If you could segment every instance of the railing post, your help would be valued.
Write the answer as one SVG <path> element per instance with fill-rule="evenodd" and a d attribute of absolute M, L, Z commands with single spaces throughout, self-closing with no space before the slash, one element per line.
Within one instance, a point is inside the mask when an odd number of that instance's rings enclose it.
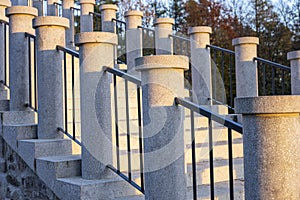
<path fill-rule="evenodd" d="M 290 62 L 291 72 L 291 91 L 292 95 L 300 95 L 300 60 L 300 51 L 293 51 L 288 53 L 287 58 Z"/>
<path fill-rule="evenodd" d="M 7 49 L 7 45 L 6 44 L 8 43 L 6 35 L 8 34 L 6 27 L 7 25 L 3 23 L 0 23 L 0 81 L 1 79 L 4 83 L 5 81 L 6 74 L 7 60 L 7 53 L 6 55 Z M 8 23 L 9 21 L 7 17 L 5 15 L 5 10 L 6 8 L 11 6 L 11 2 L 9 0 L 5 0 L 0 2 L 0 20 L 1 20 Z M 4 87 L 4 85 L 0 83 L 0 100 L 7 100 L 8 98 L 8 92 L 7 88 Z"/>
<path fill-rule="evenodd" d="M 93 30 L 93 16 L 89 14 L 91 13 L 89 12 L 94 12 L 94 10 L 95 0 L 81 0 L 79 1 L 81 9 L 80 24 L 80 32 L 92 32 Z"/>
<path fill-rule="evenodd" d="M 126 47 L 127 67 L 128 71 L 134 69 L 135 65 L 135 58 L 141 57 L 142 55 L 142 30 L 137 27 L 142 25 L 142 22 L 143 12 L 134 10 L 130 11 L 125 12 L 126 25 Z"/>
<path fill-rule="evenodd" d="M 300 96 L 265 96 L 263 97 L 247 97 L 235 99 L 235 108 L 236 112 L 242 114 L 243 120 L 243 137 L 244 159 L 245 196 L 245 200 L 276 199 L 300 199 L 299 187 L 300 173 L 300 128 L 300 122 L 299 118 L 300 108 Z"/>
<path fill-rule="evenodd" d="M 169 54 L 169 55 L 173 53 L 173 45 L 172 38 L 169 37 L 169 35 L 172 35 L 173 31 L 172 26 L 173 28 L 174 22 L 175 24 L 174 19 L 170 18 L 157 18 L 154 23 L 155 29 L 155 40 L 156 54 L 158 55 Z"/>
<path fill-rule="evenodd" d="M 81 120 L 82 154 L 82 177 L 85 179 L 99 179 L 109 176 L 106 165 L 113 164 L 112 128 L 111 109 L 111 75 L 103 71 L 104 66 L 114 67 L 114 47 L 117 43 L 117 37 L 114 33 L 94 32 L 90 32 L 88 33 L 81 33 L 76 35 L 75 40 L 76 45 L 79 46 L 80 60 L 80 105 Z"/>
<path fill-rule="evenodd" d="M 257 46 L 259 43 L 259 39 L 256 37 L 243 37 L 239 38 L 233 39 L 232 44 L 235 48 L 235 56 L 236 84 L 236 93 L 237 97 L 256 96 L 258 96 L 258 82 L 257 67 L 257 63 L 252 59 L 256 57 L 257 57 Z"/>
<path fill-rule="evenodd" d="M 193 96 L 194 96 L 193 101 L 200 105 L 210 105 L 211 103 L 210 99 L 212 98 L 212 81 L 210 49 L 206 46 L 210 44 L 210 35 L 212 31 L 211 27 L 203 26 L 193 27 L 189 28 L 188 34 L 190 35 L 191 53 L 192 86 Z"/>
<path fill-rule="evenodd" d="M 56 50 L 56 45 L 65 46 L 65 30 L 69 25 L 68 19 L 55 16 L 48 16 L 44 17 L 38 17 L 33 20 L 33 25 L 36 30 L 37 52 L 37 75 L 38 97 L 38 139 L 47 139 L 62 138 L 63 134 L 58 134 L 57 129 L 59 127 L 63 127 L 63 106 L 62 61 L 62 53 Z"/>
<path fill-rule="evenodd" d="M 107 32 L 116 33 L 116 22 L 114 21 L 112 21 L 112 19 L 116 19 L 116 12 L 118 9 L 118 7 L 116 5 L 112 4 L 104 4 L 100 6 L 101 14 L 101 18 L 102 30 L 103 32 Z"/>
<path fill-rule="evenodd" d="M 38 11 L 38 16 L 43 16 L 44 14 L 44 9 L 43 0 L 33 0 L 33 5 L 32 6 L 36 8 Z"/>
<path fill-rule="evenodd" d="M 143 112 L 144 156 L 145 190 L 145 200 L 160 199 L 181 200 L 186 198 L 186 191 L 187 187 L 185 177 L 184 142 L 184 132 L 183 127 L 184 113 L 182 108 L 174 105 L 174 97 L 184 97 L 184 70 L 188 69 L 189 63 L 188 57 L 183 56 L 162 55 L 158 56 L 147 56 L 136 59 L 137 70 L 141 72 L 142 89 L 143 93 Z"/>
<path fill-rule="evenodd" d="M 58 12 L 57 5 L 54 4 L 58 3 L 58 0 L 47 0 L 47 16 L 58 16 Z"/>
<path fill-rule="evenodd" d="M 74 21 L 73 10 L 70 8 L 74 7 L 74 0 L 63 0 L 62 5 L 63 9 L 62 12 L 62 16 L 68 19 L 69 19 L 69 27 L 71 27 L 67 30 L 66 31 L 66 47 L 72 49 L 74 49 L 75 45 L 74 47 Z"/>
<path fill-rule="evenodd" d="M 35 33 L 32 27 L 32 20 L 37 14 L 37 9 L 32 7 L 24 6 L 13 6 L 6 9 L 6 14 L 9 18 L 10 25 L 9 32 L 9 63 L 10 67 L 9 69 L 10 91 L 10 111 L 22 111 L 26 110 L 25 104 L 28 103 L 29 97 L 29 76 L 28 41 L 25 37 L 25 32 L 29 33 L 34 35 Z"/>

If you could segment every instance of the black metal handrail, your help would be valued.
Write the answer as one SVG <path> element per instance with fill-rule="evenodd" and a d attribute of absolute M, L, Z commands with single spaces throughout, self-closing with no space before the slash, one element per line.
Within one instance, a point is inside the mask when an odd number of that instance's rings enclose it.
<path fill-rule="evenodd" d="M 212 122 L 216 122 L 225 126 L 228 130 L 228 150 L 229 172 L 229 195 L 231 200 L 235 199 L 234 198 L 234 191 L 233 168 L 233 159 L 232 130 L 242 134 L 243 132 L 243 126 L 223 116 L 216 114 L 202 106 L 197 105 L 189 101 L 185 100 L 181 98 L 175 98 L 175 103 L 184 107 L 185 108 L 190 110 L 191 114 L 191 137 L 192 159 L 192 163 L 193 199 L 197 200 L 197 177 L 196 154 L 196 150 L 195 131 L 194 112 L 199 114 L 207 118 L 208 122 L 209 150 L 209 156 L 210 178 L 210 195 L 212 200 L 215 199 L 214 175 L 214 161 L 213 140 L 213 131 Z"/>
<path fill-rule="evenodd" d="M 141 95 L 141 81 L 138 79 L 120 70 L 113 68 L 108 67 L 104 67 L 104 71 L 113 74 L 114 94 L 114 110 L 115 112 L 114 117 L 115 123 L 116 145 L 116 149 L 117 166 L 115 167 L 108 165 L 107 167 L 117 174 L 141 192 L 144 193 L 144 177 L 143 154 L 143 145 L 142 124 L 142 120 L 141 115 L 142 117 Z M 132 163 L 131 155 L 132 151 L 131 146 L 131 138 L 130 121 L 129 102 L 128 85 L 128 81 L 136 85 L 137 99 L 137 103 L 138 113 L 138 127 L 139 145 L 140 173 L 140 185 L 135 182 L 132 178 L 132 170 L 131 161 Z M 125 98 L 126 104 L 125 102 L 126 108 L 126 130 L 127 148 L 128 174 L 126 175 L 121 172 L 120 153 L 119 125 L 118 124 L 119 120 L 118 109 L 118 102 L 117 81 L 117 77 L 122 78 L 125 82 Z"/>
<path fill-rule="evenodd" d="M 262 58 L 256 57 L 252 59 L 254 60 L 252 61 L 257 62 L 258 71 L 259 83 L 258 81 L 259 87 L 258 85 L 260 95 L 281 95 L 290 94 L 291 92 L 290 87 L 291 89 L 290 80 L 290 74 L 291 70 L 290 67 L 277 63 Z"/>
<path fill-rule="evenodd" d="M 9 34 L 7 34 L 8 26 L 9 28 L 9 23 L 3 20 L 0 20 L 0 23 L 4 25 L 3 30 L 4 34 L 3 39 L 4 37 L 4 47 L 3 45 L 4 51 L 4 55 L 0 55 L 3 56 L 4 63 L 3 70 L 4 70 L 3 73 L 3 80 L 0 80 L 0 83 L 4 85 L 5 87 L 9 88 L 8 77 L 7 79 L 9 68 L 7 60 L 8 54 L 9 53 L 8 50 L 7 46 L 8 38 Z"/>
<path fill-rule="evenodd" d="M 37 89 L 37 65 L 36 46 L 36 36 L 26 32 L 25 34 L 25 38 L 27 38 L 28 52 L 28 70 L 29 78 L 28 76 L 29 82 L 29 99 L 28 103 L 25 104 L 26 107 L 28 107 L 37 112 L 38 108 Z M 33 43 L 33 50 L 32 47 L 32 41 Z M 32 59 L 32 55 L 33 53 L 33 57 Z"/>
<path fill-rule="evenodd" d="M 208 48 L 211 50 L 210 53 L 212 61 L 212 91 L 213 99 L 219 102 L 222 102 L 223 105 L 227 105 L 232 108 L 234 107 L 234 99 L 236 96 L 236 87 L 235 64 L 235 52 L 227 49 L 212 45 L 206 45 L 206 48 Z M 218 84 L 224 84 L 225 91 L 218 91 Z M 218 82 L 219 79 L 217 77 L 218 72 L 219 72 L 221 79 L 222 83 Z"/>
<path fill-rule="evenodd" d="M 55 50 L 63 52 L 63 76 L 63 80 L 64 96 L 64 127 L 58 127 L 58 130 L 62 132 L 68 136 L 70 138 L 80 145 L 80 141 L 76 138 L 76 108 L 75 99 L 76 95 L 75 88 L 75 71 L 76 69 L 78 73 L 79 71 L 79 67 L 78 65 L 75 69 L 75 58 L 79 58 L 79 53 L 71 49 L 57 45 Z M 68 111 L 69 107 L 68 102 L 69 93 L 68 92 L 69 88 L 68 81 L 71 78 L 71 102 L 72 101 L 70 110 L 72 111 L 70 116 L 69 117 Z M 68 63 L 68 61 L 67 56 L 71 56 L 71 72 L 67 70 Z M 68 125 L 68 124 L 71 123 L 72 127 L 70 131 Z M 68 73 L 71 73 L 71 77 L 70 76 L 69 78 Z M 69 132 L 72 131 L 71 133 Z"/>

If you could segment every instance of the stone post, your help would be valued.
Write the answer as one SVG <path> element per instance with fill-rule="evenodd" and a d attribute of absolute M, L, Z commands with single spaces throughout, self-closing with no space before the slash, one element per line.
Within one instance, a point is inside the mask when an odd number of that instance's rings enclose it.
<path fill-rule="evenodd" d="M 192 77 L 192 82 L 193 100 L 196 104 L 203 105 L 211 105 L 212 93 L 212 83 L 211 64 L 210 49 L 205 47 L 210 44 L 210 35 L 212 31 L 211 27 L 203 26 L 199 26 L 197 27 L 193 27 L 189 28 L 188 33 L 190 35 L 191 53 Z"/>
<path fill-rule="evenodd" d="M 116 5 L 112 4 L 104 4 L 100 6 L 101 14 L 101 18 L 102 30 L 103 32 L 107 32 L 116 33 L 116 22 L 111 19 L 116 19 L 116 12 L 118 9 L 118 7 Z"/>
<path fill-rule="evenodd" d="M 74 7 L 74 0 L 63 0 L 62 5 L 63 9 L 62 12 L 62 16 L 68 19 L 69 19 L 69 27 L 71 27 L 67 30 L 66 31 L 66 37 L 65 35 L 66 41 L 66 47 L 72 49 L 74 49 L 74 21 L 73 10 L 70 8 Z"/>
<path fill-rule="evenodd" d="M 57 5 L 54 4 L 58 3 L 58 0 L 47 0 L 47 16 L 58 16 L 58 12 Z"/>
<path fill-rule="evenodd" d="M 235 55 L 236 77 L 236 91 L 237 97 L 256 96 L 258 96 L 258 84 L 257 67 L 257 63 L 252 59 L 256 57 L 257 57 L 257 46 L 259 43 L 259 39 L 256 37 L 243 37 L 239 38 L 233 39 L 232 44 L 235 48 Z"/>
<path fill-rule="evenodd" d="M 292 95 L 300 95 L 300 51 L 292 51 L 294 52 L 290 52 L 287 54 L 287 58 L 290 62 L 291 72 L 291 89 Z"/>
<path fill-rule="evenodd" d="M 9 43 L 6 40 L 5 36 L 8 35 L 7 29 L 5 23 L 8 23 L 9 21 L 7 17 L 5 15 L 5 10 L 6 8 L 11 6 L 11 2 L 8 0 L 2 0 L 0 3 L 0 21 L 1 19 L 4 23 L 0 22 L 0 80 L 5 81 L 5 68 L 8 63 L 8 61 L 6 52 L 6 43 Z M 0 84 L 0 100 L 4 100 L 8 99 L 8 92 L 7 88 L 5 88 L 3 84 Z"/>
<path fill-rule="evenodd" d="M 100 179 L 110 175 L 106 166 L 108 164 L 112 164 L 113 158 L 111 108 L 111 79 L 112 75 L 103 71 L 104 66 L 114 67 L 114 47 L 117 43 L 117 35 L 112 33 L 96 32 L 88 32 L 84 33 L 76 34 L 75 41 L 76 45 L 79 46 L 80 60 L 80 91 L 81 115 L 82 159 L 82 177 L 85 179 Z"/>
<path fill-rule="evenodd" d="M 95 0 L 80 0 L 81 13 L 80 20 L 80 32 L 92 32 L 93 30 L 93 16 L 89 13 L 94 11 Z"/>
<path fill-rule="evenodd" d="M 38 139 L 47 139 L 62 138 L 63 134 L 58 134 L 57 129 L 59 127 L 63 127 L 63 106 L 62 61 L 62 53 L 56 50 L 56 45 L 65 46 L 65 30 L 69 25 L 68 19 L 55 16 L 48 16 L 44 17 L 38 17 L 33 20 L 33 25 L 36 30 L 37 52 L 37 67 L 38 65 L 37 74 L 38 96 Z"/>
<path fill-rule="evenodd" d="M 35 7 L 38 11 L 38 16 L 43 16 L 44 15 L 44 11 L 43 7 L 44 9 L 43 0 L 33 0 L 33 7 Z"/>
<path fill-rule="evenodd" d="M 130 11 L 125 12 L 126 25 L 126 53 L 127 67 L 128 71 L 134 69 L 135 65 L 135 58 L 141 57 L 143 48 L 142 45 L 142 30 L 137 27 L 142 25 L 142 22 L 143 12 L 134 10 Z"/>
<path fill-rule="evenodd" d="M 237 113 L 241 113 L 243 117 L 243 137 L 244 159 L 245 196 L 245 200 L 277 199 L 275 200 L 286 199 L 296 200 L 300 198 L 299 186 L 300 174 L 300 122 L 299 118 L 300 108 L 300 96 L 266 96 L 262 97 L 243 97 L 235 99 L 235 109 Z"/>
<path fill-rule="evenodd" d="M 173 42 L 172 38 L 169 37 L 170 34 L 171 36 L 173 32 L 172 28 L 175 22 L 174 23 L 174 19 L 170 18 L 157 18 L 154 23 L 155 29 L 155 41 L 156 53 L 157 55 L 168 54 L 172 54 L 173 52 Z"/>
<path fill-rule="evenodd" d="M 143 94 L 143 111 L 144 157 L 145 189 L 145 200 L 153 199 L 176 200 L 186 199 L 185 161 L 184 158 L 184 136 L 183 125 L 184 115 L 183 108 L 174 105 L 174 97 L 184 97 L 184 70 L 188 69 L 189 61 L 187 57 L 183 56 L 163 55 L 157 56 L 147 56 L 136 59 L 137 70 L 141 72 L 141 77 Z"/>
<path fill-rule="evenodd" d="M 10 90 L 10 111 L 24 111 L 26 108 L 25 104 L 28 103 L 29 97 L 29 71 L 28 48 L 28 41 L 25 37 L 25 32 L 29 33 L 34 35 L 35 33 L 32 27 L 32 20 L 37 14 L 37 9 L 32 7 L 24 6 L 14 6 L 6 9 L 6 14 L 9 18 L 10 23 L 9 34 L 9 62 L 10 66 L 9 70 Z"/>

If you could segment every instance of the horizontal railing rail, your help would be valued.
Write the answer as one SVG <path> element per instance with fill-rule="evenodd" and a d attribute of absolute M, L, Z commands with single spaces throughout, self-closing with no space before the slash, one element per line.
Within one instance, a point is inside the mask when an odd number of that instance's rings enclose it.
<path fill-rule="evenodd" d="M 257 57 L 252 60 L 257 63 L 258 71 L 258 83 L 259 95 L 286 95 L 291 94 L 291 73 L 290 75 L 291 70 L 290 67 L 277 63 L 261 58 Z"/>
<path fill-rule="evenodd" d="M 75 75 L 79 76 L 79 53 L 71 49 L 57 45 L 56 48 L 57 51 L 61 51 L 63 54 L 63 78 L 64 100 L 64 127 L 58 127 L 58 131 L 60 131 L 78 144 L 81 145 L 79 138 L 82 136 L 78 134 L 76 130 L 81 130 L 77 128 L 77 122 L 79 125 L 80 121 L 79 116 L 80 116 L 79 111 L 76 107 L 76 98 L 79 98 L 79 87 L 76 87 L 75 82 Z M 77 63 L 75 62 L 75 58 L 77 59 Z"/>
<path fill-rule="evenodd" d="M 212 45 L 206 45 L 206 48 L 209 48 L 222 51 L 230 54 L 235 55 L 235 52 L 227 49 Z"/>
<path fill-rule="evenodd" d="M 30 108 L 36 112 L 37 112 L 38 108 L 37 89 L 37 65 L 36 46 L 36 36 L 32 34 L 26 32 L 25 34 L 25 38 L 27 38 L 28 52 L 28 72 L 29 78 L 28 76 L 29 82 L 29 98 L 28 103 L 25 104 L 25 106 Z"/>
<path fill-rule="evenodd" d="M 117 174 L 141 192 L 144 193 L 144 176 L 143 153 L 143 145 L 142 124 L 141 88 L 141 81 L 133 76 L 122 71 L 117 69 L 108 67 L 104 67 L 104 71 L 113 74 L 114 93 L 113 91 L 114 107 L 115 134 L 116 142 L 116 155 L 117 161 L 116 168 L 109 164 L 107 167 Z M 140 165 L 139 168 L 139 172 L 140 184 L 138 184 L 133 180 L 132 169 L 132 150 L 131 137 L 132 133 L 130 123 L 131 118 L 130 117 L 131 112 L 129 105 L 133 104 L 132 100 L 129 100 L 129 82 L 135 85 L 136 97 L 137 114 L 138 136 L 138 149 Z M 121 171 L 120 148 L 120 134 L 121 130 L 119 126 L 119 115 L 118 98 L 119 100 L 118 92 L 119 88 L 116 86 L 122 86 L 123 82 L 117 84 L 117 77 L 121 78 L 124 82 L 125 98 L 125 112 L 126 126 L 127 158 L 127 175 Z"/>
<path fill-rule="evenodd" d="M 228 163 L 229 169 L 228 173 L 229 183 L 229 196 L 231 200 L 235 199 L 234 198 L 234 178 L 233 174 L 234 170 L 233 165 L 233 155 L 232 132 L 233 130 L 239 133 L 243 134 L 243 126 L 223 116 L 216 114 L 202 106 L 197 105 L 181 98 L 175 98 L 175 103 L 184 107 L 185 108 L 190 110 L 191 130 L 191 139 L 192 161 L 192 175 L 193 199 L 197 200 L 197 167 L 196 142 L 195 131 L 195 118 L 194 113 L 200 114 L 208 119 L 208 136 L 209 158 L 210 180 L 210 196 L 212 200 L 215 199 L 214 163 L 213 136 L 214 138 L 213 131 L 213 127 L 212 123 L 215 122 L 221 124 L 228 129 L 228 133 L 227 137 L 228 143 Z"/>
<path fill-rule="evenodd" d="M 3 61 L 5 62 L 0 64 L 4 64 L 3 71 L 3 75 L 0 80 L 0 83 L 4 86 L 9 89 L 8 73 L 9 73 L 8 57 L 8 53 L 9 54 L 7 43 L 8 45 L 9 36 L 8 31 L 9 27 L 9 23 L 3 20 L 0 20 L 0 24 L 3 24 L 3 37 L 4 41 L 3 47 L 4 51 L 3 52 L 4 54 L 0 56 L 3 56 Z"/>

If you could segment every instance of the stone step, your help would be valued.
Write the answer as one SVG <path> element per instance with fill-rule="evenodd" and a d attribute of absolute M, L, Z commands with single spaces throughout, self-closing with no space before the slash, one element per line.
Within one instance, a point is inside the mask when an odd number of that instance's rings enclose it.
<path fill-rule="evenodd" d="M 56 156 L 65 156 L 72 155 L 72 149 L 71 140 L 67 139 L 32 139 L 30 140 L 19 140 L 18 145 L 18 152 L 20 156 L 28 165 L 31 169 L 35 171 L 36 167 L 36 159 L 41 157 Z"/>
<path fill-rule="evenodd" d="M 37 137 L 37 125 L 12 125 L 6 126 L 7 125 L 3 126 L 3 137 L 4 139 L 14 151 L 17 151 L 18 147 L 18 142 L 19 140 L 30 139 L 36 139 Z"/>
<path fill-rule="evenodd" d="M 9 100 L 0 100 L 0 111 L 9 111 Z"/>
<path fill-rule="evenodd" d="M 66 156 L 58 156 L 40 157 L 36 159 L 36 169 L 37 173 L 41 179 L 45 182 L 48 182 L 50 178 L 50 180 L 60 178 L 70 177 L 77 176 L 81 176 L 81 155 L 70 155 Z"/>

